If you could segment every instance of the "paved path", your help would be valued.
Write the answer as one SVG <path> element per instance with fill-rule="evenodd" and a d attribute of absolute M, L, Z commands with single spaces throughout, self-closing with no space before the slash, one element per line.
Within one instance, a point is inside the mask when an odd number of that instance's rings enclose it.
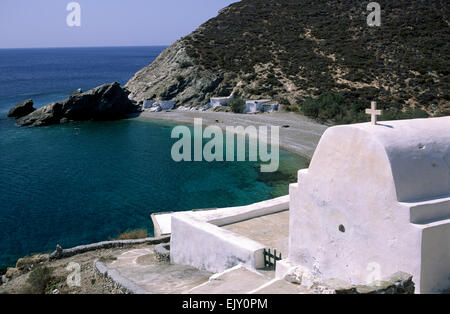
<path fill-rule="evenodd" d="M 122 276 L 135 283 L 142 288 L 153 294 L 175 294 L 185 292 L 207 281 L 212 274 L 208 272 L 199 270 L 192 267 L 167 263 L 159 262 L 156 258 L 154 254 L 153 248 L 145 248 L 126 251 L 117 257 L 117 259 L 107 265 L 110 268 L 117 270 Z"/>

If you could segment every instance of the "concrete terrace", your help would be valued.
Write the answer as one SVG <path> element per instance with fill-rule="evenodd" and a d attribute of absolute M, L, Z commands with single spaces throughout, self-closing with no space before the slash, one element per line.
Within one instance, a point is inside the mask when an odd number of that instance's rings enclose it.
<path fill-rule="evenodd" d="M 284 211 L 282 212 L 273 214 L 254 218 L 244 221 L 228 225 L 222 226 L 222 228 L 237 234 L 241 235 L 265 245 L 267 248 L 276 249 L 278 253 L 282 253 L 282 256 L 287 257 L 288 255 L 289 220 L 289 211 Z"/>

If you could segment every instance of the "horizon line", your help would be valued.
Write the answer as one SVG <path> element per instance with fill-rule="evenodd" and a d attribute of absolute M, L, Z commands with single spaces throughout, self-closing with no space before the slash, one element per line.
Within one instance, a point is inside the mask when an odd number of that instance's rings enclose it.
<path fill-rule="evenodd" d="M 131 47 L 129 48 L 136 47 L 167 47 L 171 45 L 172 44 L 156 44 L 154 45 L 116 45 L 96 46 L 52 46 L 32 47 L 9 47 L 1 48 L 0 46 L 0 50 L 17 49 L 59 49 L 80 48 L 122 48 Z"/>

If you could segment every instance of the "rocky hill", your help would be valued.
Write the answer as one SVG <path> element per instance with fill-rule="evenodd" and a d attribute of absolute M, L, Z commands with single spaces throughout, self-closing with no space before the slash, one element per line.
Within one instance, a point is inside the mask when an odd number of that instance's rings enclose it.
<path fill-rule="evenodd" d="M 139 71 L 126 85 L 137 101 L 149 99 L 166 100 L 177 100 L 177 105 L 198 106 L 206 104 L 211 96 L 224 96 L 234 92 L 246 98 L 272 98 L 278 100 L 287 110 L 300 111 L 315 118 L 343 123 L 366 120 L 363 110 L 375 99 L 385 112 L 383 118 L 389 119 L 428 116 L 450 115 L 450 61 L 448 57 L 450 53 L 450 3 L 446 0 L 433 0 L 421 1 L 399 0 L 395 1 L 379 0 L 382 10 L 382 27 L 368 27 L 367 22 L 367 4 L 371 1 L 349 0 L 242 0 L 220 11 L 218 16 L 201 25 L 197 30 L 176 42 L 162 53 L 153 63 Z"/>

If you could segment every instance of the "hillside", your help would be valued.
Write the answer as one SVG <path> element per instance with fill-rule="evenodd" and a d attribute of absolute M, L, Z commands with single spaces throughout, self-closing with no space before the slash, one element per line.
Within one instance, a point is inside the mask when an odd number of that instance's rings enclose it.
<path fill-rule="evenodd" d="M 429 116 L 450 115 L 450 59 L 450 31 L 449 2 L 444 0 L 412 1 L 408 0 L 388 1 L 378 1 L 382 9 L 382 27 L 368 27 L 366 21 L 368 13 L 366 8 L 369 1 L 347 0 L 316 1 L 312 0 L 243 0 L 219 11 L 218 16 L 201 25 L 197 30 L 176 42 L 162 53 L 153 63 L 139 71 L 126 85 L 138 102 L 146 99 L 177 100 L 177 105 L 197 106 L 204 105 L 213 96 L 225 96 L 233 91 L 246 98 L 274 98 L 281 102 L 285 109 L 302 112 L 314 118 L 344 123 L 367 120 L 362 111 L 375 99 L 385 111 L 383 118 L 388 119 Z"/>

